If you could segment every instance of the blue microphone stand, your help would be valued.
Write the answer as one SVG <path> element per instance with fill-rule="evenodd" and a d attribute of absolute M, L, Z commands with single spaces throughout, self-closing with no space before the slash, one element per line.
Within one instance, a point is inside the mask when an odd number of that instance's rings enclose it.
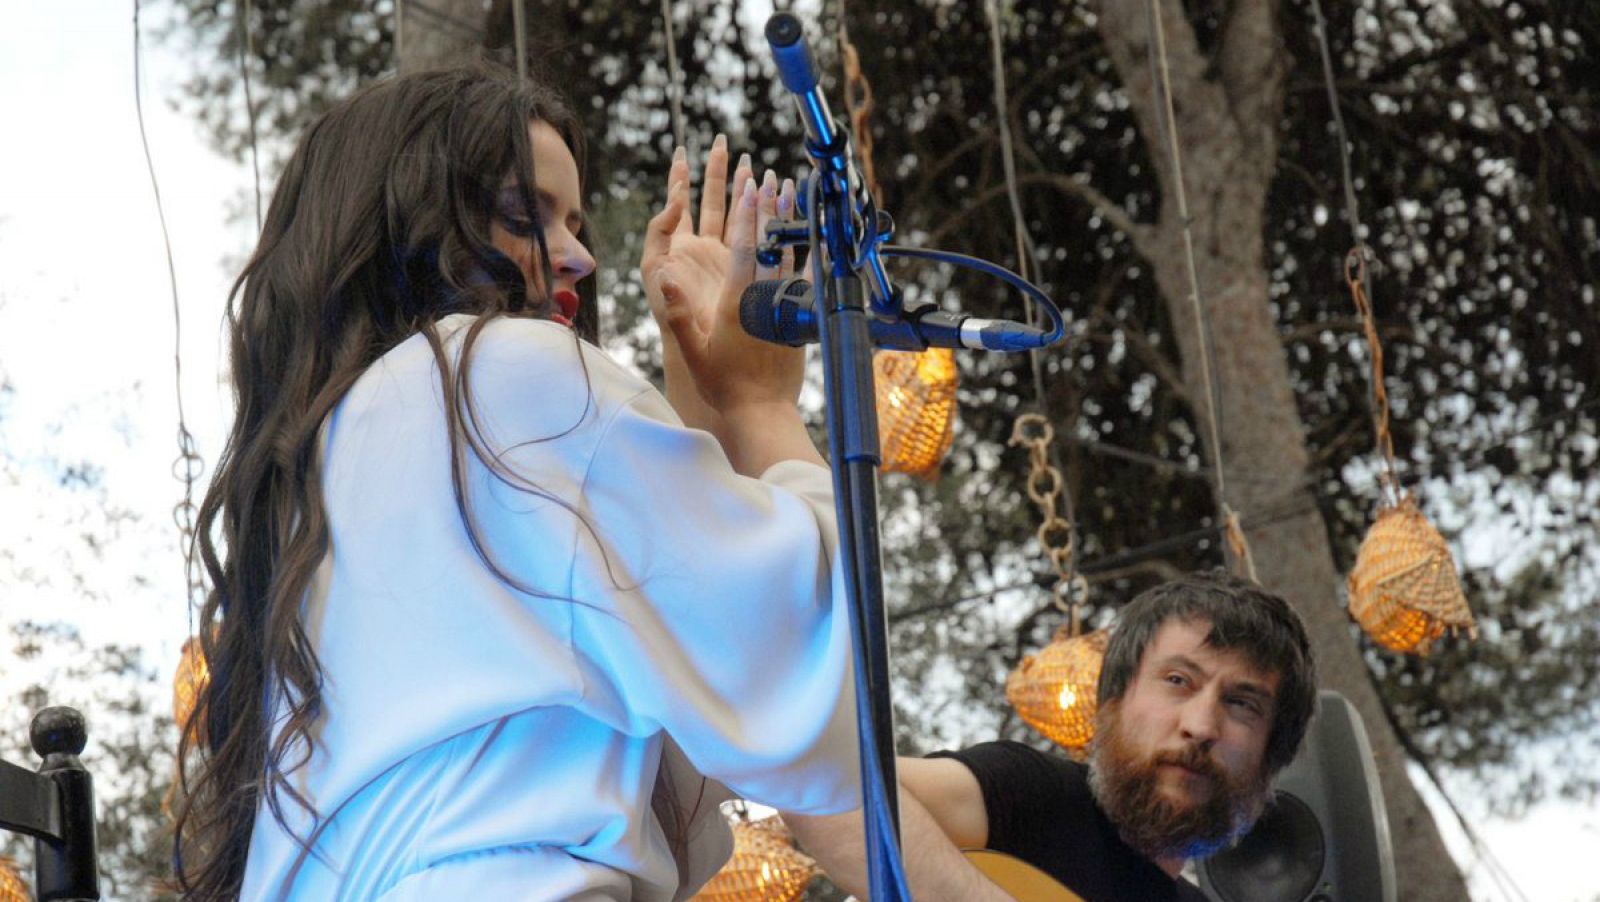
<path fill-rule="evenodd" d="M 863 223 L 847 136 L 831 118 L 799 20 L 784 12 L 768 20 L 765 32 L 784 85 L 795 94 L 807 132 L 806 149 L 815 167 L 804 196 L 814 284 L 821 291 L 818 327 L 825 382 L 827 426 L 845 583 L 852 620 L 866 851 L 871 898 L 877 902 L 910 900 L 899 847 L 899 822 L 886 617 L 882 584 L 876 478 L 880 458 L 866 294 L 856 268 L 865 260 L 875 281 L 883 276 L 876 257 L 877 221 Z M 880 289 L 881 301 L 891 295 Z"/>

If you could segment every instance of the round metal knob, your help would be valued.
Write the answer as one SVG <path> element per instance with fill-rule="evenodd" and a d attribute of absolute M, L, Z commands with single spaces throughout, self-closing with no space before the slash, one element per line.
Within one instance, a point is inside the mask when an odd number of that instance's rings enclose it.
<path fill-rule="evenodd" d="M 30 731 L 31 743 L 36 754 L 42 757 L 62 753 L 77 756 L 86 747 L 87 735 L 86 721 L 80 712 L 70 707 L 58 706 L 43 709 L 33 719 Z"/>

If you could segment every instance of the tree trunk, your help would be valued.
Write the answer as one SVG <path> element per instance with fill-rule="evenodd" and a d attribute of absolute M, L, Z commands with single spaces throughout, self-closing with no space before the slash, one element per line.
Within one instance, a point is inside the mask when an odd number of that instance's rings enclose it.
<path fill-rule="evenodd" d="M 1401 899 L 1418 902 L 1458 902 L 1469 897 L 1464 883 L 1406 769 L 1407 759 L 1382 708 L 1342 604 L 1329 539 L 1307 483 L 1309 457 L 1286 356 L 1269 299 L 1265 244 L 1265 203 L 1276 166 L 1284 81 L 1290 62 L 1282 46 L 1276 0 L 1236 0 L 1230 7 L 1212 59 L 1206 59 L 1178 0 L 1160 0 L 1200 289 L 1212 338 L 1225 500 L 1246 522 L 1271 517 L 1275 522 L 1246 530 L 1261 583 L 1289 599 L 1303 617 L 1316 652 L 1322 686 L 1342 692 L 1360 712 L 1371 740 L 1387 805 Z M 1152 34 L 1148 4 L 1142 0 L 1103 0 L 1097 5 L 1099 32 L 1125 86 L 1163 190 L 1160 220 L 1150 225 L 1132 224 L 1135 245 L 1152 267 L 1170 314 L 1182 354 L 1185 382 L 1209 455 L 1217 454 L 1206 425 L 1207 399 L 1171 155 L 1149 56 Z"/>

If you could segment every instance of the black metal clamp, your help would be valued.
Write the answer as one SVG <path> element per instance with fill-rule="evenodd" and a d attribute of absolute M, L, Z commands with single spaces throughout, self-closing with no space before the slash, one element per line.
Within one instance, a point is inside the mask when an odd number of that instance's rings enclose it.
<path fill-rule="evenodd" d="M 35 890 L 37 902 L 75 902 L 101 899 L 98 876 L 92 778 L 78 758 L 87 743 L 85 718 L 76 710 L 68 707 L 49 707 L 36 714 L 29 731 L 32 748 L 44 761 L 36 773 L 0 759 L 0 829 L 31 835 L 36 839 Z"/>

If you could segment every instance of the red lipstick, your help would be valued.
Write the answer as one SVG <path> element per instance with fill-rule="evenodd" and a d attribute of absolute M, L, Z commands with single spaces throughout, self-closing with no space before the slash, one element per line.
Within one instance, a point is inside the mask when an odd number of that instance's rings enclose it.
<path fill-rule="evenodd" d="M 563 289 L 555 292 L 552 298 L 559 311 L 551 317 L 569 327 L 573 325 L 580 306 L 580 299 L 574 291 Z"/>

